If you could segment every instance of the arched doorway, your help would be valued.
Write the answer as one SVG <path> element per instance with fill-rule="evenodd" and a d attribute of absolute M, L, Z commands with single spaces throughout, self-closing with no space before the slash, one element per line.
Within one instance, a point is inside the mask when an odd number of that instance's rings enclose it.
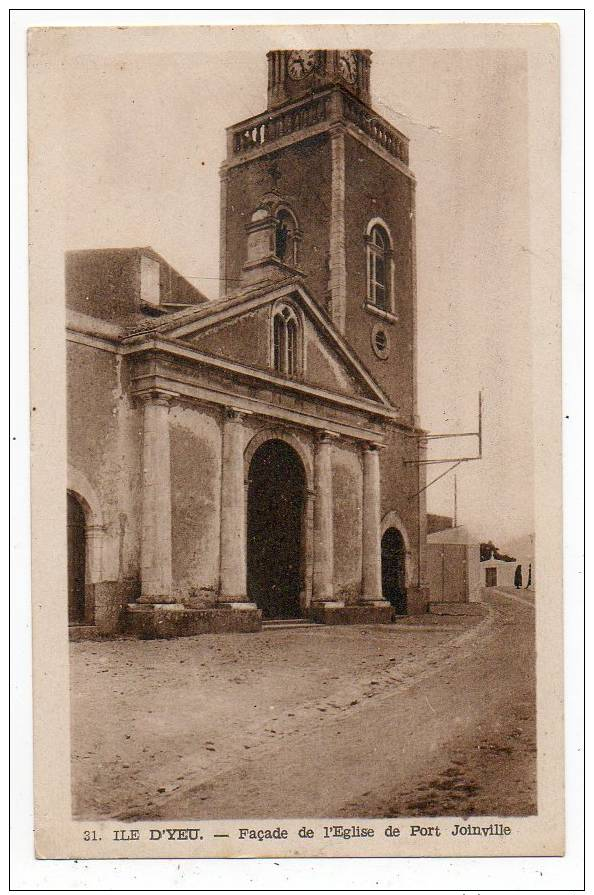
<path fill-rule="evenodd" d="M 405 614 L 407 609 L 406 602 L 406 548 L 403 536 L 398 529 L 391 527 L 386 530 L 381 542 L 382 578 L 382 592 L 384 599 L 390 602 L 397 614 Z"/>
<path fill-rule="evenodd" d="M 85 511 L 79 499 L 70 490 L 67 494 L 67 516 L 68 538 L 67 544 L 68 562 L 68 616 L 69 624 L 84 624 L 86 613 L 86 580 L 87 576 L 86 543 L 86 520 Z"/>
<path fill-rule="evenodd" d="M 262 611 L 264 618 L 288 618 L 301 616 L 300 597 L 303 585 L 302 538 L 305 486 L 305 474 L 300 458 L 294 449 L 284 441 L 275 439 L 264 442 L 255 452 L 249 466 L 247 509 L 247 585 L 248 595 Z"/>

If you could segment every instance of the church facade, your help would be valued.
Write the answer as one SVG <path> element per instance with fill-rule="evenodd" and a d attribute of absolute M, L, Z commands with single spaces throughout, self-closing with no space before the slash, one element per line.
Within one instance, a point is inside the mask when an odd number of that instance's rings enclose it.
<path fill-rule="evenodd" d="M 408 165 L 408 138 L 371 109 L 370 51 L 270 51 L 267 111 L 227 129 L 227 156 L 221 168 L 220 298 L 210 302 L 151 248 L 67 252 L 66 277 L 68 390 L 68 542 L 69 620 L 73 636 L 129 632 L 146 637 L 260 629 L 263 619 L 307 618 L 323 623 L 385 623 L 396 614 L 425 612 L 429 599 L 425 579 L 426 528 L 423 431 L 419 428 L 416 403 L 415 179 Z"/>

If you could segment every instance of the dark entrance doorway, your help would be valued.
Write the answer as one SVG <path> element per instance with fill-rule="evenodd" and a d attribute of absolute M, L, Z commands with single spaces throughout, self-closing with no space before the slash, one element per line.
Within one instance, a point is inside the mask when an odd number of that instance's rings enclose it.
<path fill-rule="evenodd" d="M 406 547 L 401 533 L 395 528 L 388 528 L 382 537 L 381 546 L 382 572 L 382 592 L 384 599 L 390 602 L 397 614 L 406 614 Z"/>
<path fill-rule="evenodd" d="M 86 585 L 86 531 L 85 512 L 80 502 L 72 493 L 68 492 L 67 497 L 67 516 L 68 538 L 67 546 L 68 562 L 68 616 L 69 624 L 81 624 L 85 623 Z"/>
<path fill-rule="evenodd" d="M 292 618 L 301 616 L 299 596 L 303 586 L 302 536 L 305 484 L 305 476 L 301 460 L 293 448 L 281 440 L 269 440 L 257 449 L 250 463 L 249 474 L 247 514 L 247 593 L 262 611 L 264 618 Z"/>

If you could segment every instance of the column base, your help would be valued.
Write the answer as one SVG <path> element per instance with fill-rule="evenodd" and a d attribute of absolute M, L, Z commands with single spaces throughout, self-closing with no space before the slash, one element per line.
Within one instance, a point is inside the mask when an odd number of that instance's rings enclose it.
<path fill-rule="evenodd" d="M 212 608 L 193 609 L 180 604 L 155 604 L 137 603 L 128 605 L 125 622 L 125 631 L 142 639 L 167 639 L 213 633 L 242 633 L 257 632 L 261 630 L 262 613 L 253 604 L 243 603 L 240 608 L 222 604 Z"/>
<path fill-rule="evenodd" d="M 215 608 L 222 609 L 230 609 L 240 611 L 259 611 L 257 606 L 254 602 L 240 601 L 236 602 L 232 600 L 226 600 L 217 603 Z"/>
<path fill-rule="evenodd" d="M 393 610 L 391 605 L 383 600 L 375 602 L 367 602 L 347 605 L 338 602 L 314 603 L 309 609 L 308 616 L 319 624 L 341 625 L 362 624 L 388 624 L 392 622 L 393 616 Z"/>
<path fill-rule="evenodd" d="M 142 594 L 138 599 L 138 603 L 152 605 L 162 605 L 166 604 L 170 605 L 174 605 L 178 602 L 175 596 L 168 594 L 160 594 L 154 593 L 152 594 Z"/>

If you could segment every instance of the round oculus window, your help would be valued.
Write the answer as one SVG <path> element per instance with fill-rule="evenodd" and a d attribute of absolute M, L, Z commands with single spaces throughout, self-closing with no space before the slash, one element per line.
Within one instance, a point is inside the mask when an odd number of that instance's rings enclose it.
<path fill-rule="evenodd" d="M 374 352 L 381 359 L 387 359 L 390 352 L 390 340 L 389 335 L 385 328 L 380 324 L 376 324 L 372 329 L 371 336 L 371 341 Z"/>

